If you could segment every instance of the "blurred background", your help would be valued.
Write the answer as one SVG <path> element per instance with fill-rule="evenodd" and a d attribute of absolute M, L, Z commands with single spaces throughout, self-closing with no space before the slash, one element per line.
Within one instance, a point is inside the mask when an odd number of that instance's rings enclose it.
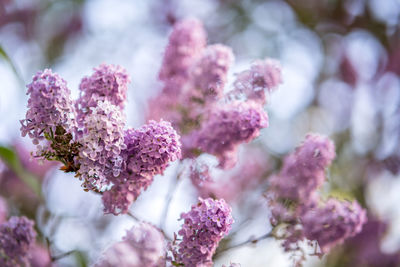
<path fill-rule="evenodd" d="M 162 90 L 157 76 L 168 35 L 175 22 L 186 17 L 196 17 L 203 21 L 208 33 L 208 44 L 221 43 L 232 47 L 236 57 L 235 64 L 230 71 L 230 83 L 235 74 L 247 68 L 256 59 L 269 57 L 281 60 L 284 83 L 272 96 L 267 107 L 270 118 L 270 125 L 257 140 L 243 148 L 242 155 L 258 153 L 257 159 L 265 174 L 249 190 L 236 191 L 244 197 L 231 199 L 235 221 L 234 233 L 221 243 L 221 247 L 228 246 L 255 236 L 260 236 L 270 229 L 266 202 L 262 195 L 267 187 L 265 182 L 268 175 L 279 170 L 282 158 L 289 152 L 311 131 L 327 135 L 335 141 L 337 157 L 328 172 L 328 181 L 322 190 L 328 194 L 349 199 L 357 199 L 368 211 L 369 222 L 361 233 L 323 258 L 311 257 L 307 259 L 305 266 L 400 266 L 400 148 L 400 0 L 245 0 L 151 0 L 145 1 L 109 0 L 0 0 L 0 157 L 0 195 L 6 199 L 11 214 L 28 216 L 36 221 L 36 228 L 40 234 L 38 242 L 43 249 L 51 248 L 52 256 L 75 251 L 56 262 L 56 266 L 86 266 L 95 262 L 105 248 L 121 238 L 134 223 L 134 219 L 128 216 L 103 215 L 100 196 L 84 192 L 73 175 L 57 171 L 58 165 L 52 163 L 41 165 L 29 159 L 32 146 L 29 139 L 20 137 L 20 120 L 25 116 L 27 101 L 25 86 L 36 72 L 45 68 L 51 68 L 66 80 L 74 98 L 78 97 L 78 88 L 81 78 L 92 73 L 92 68 L 102 63 L 118 64 L 126 68 L 131 77 L 126 110 L 129 126 L 138 127 L 144 123 L 149 99 Z M 236 262 L 246 266 L 292 266 L 289 255 L 284 253 L 277 240 L 267 239 L 257 243 L 216 254 L 215 266 Z M 132 206 L 131 211 L 135 216 L 158 225 L 162 217 L 169 186 L 180 165 L 172 164 L 163 177 L 156 177 L 155 182 Z M 171 236 L 180 226 L 179 215 L 197 201 L 197 192 L 187 177 L 183 177 L 171 202 L 165 225 L 166 232 Z M 229 177 L 242 174 L 237 170 L 215 175 Z"/>

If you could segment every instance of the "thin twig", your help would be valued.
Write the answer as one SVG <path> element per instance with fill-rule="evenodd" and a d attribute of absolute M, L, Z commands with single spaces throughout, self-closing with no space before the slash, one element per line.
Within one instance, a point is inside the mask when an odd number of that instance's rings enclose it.
<path fill-rule="evenodd" d="M 180 177 L 182 173 L 180 169 L 180 165 L 177 166 L 177 171 L 175 175 L 170 184 L 164 205 L 163 212 L 160 219 L 160 223 L 159 225 L 161 230 L 165 231 L 166 221 L 168 214 L 170 205 L 172 201 L 174 195 L 178 187 L 180 179 Z"/>
<path fill-rule="evenodd" d="M 59 260 L 72 254 L 78 251 L 76 250 L 72 250 L 61 254 L 57 256 L 53 256 L 51 257 L 51 261 L 54 262 Z"/>
<path fill-rule="evenodd" d="M 136 221 L 139 222 L 143 220 L 140 219 L 130 211 L 129 210 L 126 214 L 132 218 Z"/>
<path fill-rule="evenodd" d="M 250 244 L 255 244 L 260 241 L 270 237 L 272 236 L 272 232 L 269 232 L 265 234 L 264 235 L 257 238 L 253 238 L 231 246 L 217 251 L 215 255 L 224 253 L 229 250 L 243 246 Z"/>

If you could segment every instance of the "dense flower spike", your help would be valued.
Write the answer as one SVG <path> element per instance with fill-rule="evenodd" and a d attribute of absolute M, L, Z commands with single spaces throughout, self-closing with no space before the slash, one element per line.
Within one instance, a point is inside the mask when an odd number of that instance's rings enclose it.
<path fill-rule="evenodd" d="M 110 179 L 119 175 L 123 167 L 123 159 L 120 155 L 122 150 L 126 148 L 124 141 L 124 118 L 119 108 L 107 101 L 100 101 L 95 108 L 91 108 L 91 112 L 85 116 L 83 124 L 84 128 L 80 142 L 82 146 L 80 150 L 79 157 L 77 161 L 80 166 L 79 173 L 84 182 L 83 186 L 90 190 L 102 190 L 102 187 L 108 184 Z"/>
<path fill-rule="evenodd" d="M 203 124 L 201 129 L 195 134 L 193 143 L 195 148 L 199 148 L 203 152 L 215 155 L 219 158 L 221 167 L 226 168 L 232 167 L 236 162 L 236 153 L 237 149 L 240 144 L 251 141 L 259 135 L 261 129 L 268 126 L 268 118 L 267 114 L 259 105 L 255 105 L 245 102 L 247 103 L 231 103 L 217 109 L 211 113 L 207 121 Z"/>
<path fill-rule="evenodd" d="M 163 172 L 170 162 L 177 160 L 181 155 L 180 142 L 180 138 L 169 122 L 162 120 L 159 122 L 151 121 L 138 129 L 129 129 L 125 131 L 125 142 L 126 148 L 123 152 L 124 159 L 127 165 L 127 172 L 143 176 L 162 174 Z"/>
<path fill-rule="evenodd" d="M 234 87 L 233 94 L 244 94 L 247 98 L 247 99 L 255 101 L 261 104 L 265 104 L 267 100 L 265 95 L 265 91 L 272 92 L 282 82 L 280 65 L 278 61 L 271 59 L 266 59 L 264 60 L 258 60 L 252 64 L 251 68 L 238 74 L 235 82 L 234 83 Z"/>
<path fill-rule="evenodd" d="M 164 118 L 171 122 L 182 136 L 182 142 L 183 158 L 192 158 L 204 152 L 212 154 L 218 157 L 222 168 L 230 168 L 235 164 L 237 147 L 241 143 L 250 141 L 258 135 L 260 129 L 268 126 L 267 114 L 261 109 L 266 100 L 264 91 L 273 91 L 281 81 L 280 65 L 275 61 L 270 59 L 256 61 L 249 70 L 239 74 L 233 90 L 229 94 L 224 96 L 224 87 L 227 81 L 228 71 L 234 57 L 230 48 L 220 44 L 206 46 L 206 35 L 201 24 L 197 20 L 188 19 L 175 24 L 174 29 L 170 37 L 159 76 L 164 86 L 160 95 L 150 101 L 151 108 L 148 113 L 148 118 L 153 119 Z M 233 121 L 225 122 L 220 127 L 220 121 L 224 117 Z M 240 117 L 238 121 L 234 123 L 234 116 Z M 238 104 L 233 100 L 239 100 L 243 104 Z M 217 129 L 215 135 L 211 129 Z M 240 96 L 245 95 L 245 102 Z M 221 104 L 224 108 L 218 108 Z M 216 140 L 222 136 L 222 140 Z"/>
<path fill-rule="evenodd" d="M 165 241 L 163 236 L 160 231 L 149 223 L 141 223 L 129 230 L 123 240 L 111 246 L 104 254 L 99 263 L 94 266 L 99 267 L 110 267 L 114 266 L 133 267 L 140 267 L 144 266 L 149 267 L 156 267 L 165 266 Z"/>
<path fill-rule="evenodd" d="M 125 172 L 117 178 L 115 178 L 113 182 L 114 184 L 111 189 L 104 192 L 102 198 L 104 206 L 104 213 L 111 213 L 115 215 L 123 214 L 127 213 L 129 208 L 133 201 L 135 201 L 141 193 L 149 187 L 153 181 L 153 176 L 130 175 Z"/>
<path fill-rule="evenodd" d="M 322 253 L 326 253 L 333 247 L 341 243 L 346 239 L 355 235 L 361 231 L 363 225 L 367 219 L 365 210 L 355 201 L 351 202 L 341 201 L 330 197 L 322 207 L 318 207 L 315 209 L 308 210 L 301 218 L 304 230 L 304 234 L 307 239 L 317 241 Z"/>
<path fill-rule="evenodd" d="M 180 143 L 179 136 L 169 122 L 161 120 L 160 122 L 152 121 L 138 129 L 129 129 L 125 131 L 124 136 L 125 148 L 121 153 L 123 163 L 126 165 L 126 169 L 117 177 L 113 177 L 109 178 L 114 184 L 112 188 L 103 194 L 104 212 L 109 213 L 118 214 L 127 212 L 130 205 L 139 196 L 142 191 L 146 190 L 153 181 L 153 176 L 163 173 L 169 163 L 178 159 L 181 155 Z"/>
<path fill-rule="evenodd" d="M 84 119 L 84 115 L 90 112 L 92 107 L 96 107 L 98 101 L 102 101 L 106 100 L 123 110 L 127 96 L 127 89 L 130 79 L 125 69 L 117 65 L 112 65 L 102 64 L 93 70 L 95 71 L 91 76 L 83 78 L 80 85 L 80 96 L 75 105 L 78 113 L 77 120 L 80 124 Z"/>
<path fill-rule="evenodd" d="M 198 204 L 192 206 L 191 211 L 182 214 L 180 218 L 184 220 L 181 230 L 177 234 L 183 239 L 175 240 L 172 245 L 173 263 L 182 265 L 187 267 L 206 266 L 212 266 L 212 257 L 221 239 L 230 231 L 233 220 L 231 213 L 231 209 L 224 200 L 203 199 L 199 198 Z"/>
<path fill-rule="evenodd" d="M 191 69 L 191 80 L 195 89 L 193 93 L 199 93 L 196 100 L 201 102 L 210 100 L 214 101 L 222 97 L 225 84 L 227 80 L 227 76 L 229 68 L 232 63 L 234 58 L 232 50 L 227 46 L 216 44 L 218 45 L 212 45 L 207 47 L 201 57 Z"/>
<path fill-rule="evenodd" d="M 0 225 L 0 266 L 8 267 L 21 266 L 28 266 L 28 258 L 30 254 L 30 250 L 32 247 L 35 241 L 36 234 L 33 228 L 34 223 L 30 220 L 25 217 L 11 217 L 8 221 Z"/>
<path fill-rule="evenodd" d="M 333 142 L 329 138 L 316 134 L 308 134 L 303 142 L 296 150 L 296 151 L 285 158 L 282 169 L 278 175 L 271 177 L 270 182 L 272 189 L 278 198 L 287 199 L 300 203 L 307 204 L 312 200 L 316 191 L 322 184 L 325 180 L 325 170 L 331 163 L 335 156 L 335 150 Z"/>
<path fill-rule="evenodd" d="M 165 82 L 164 93 L 176 93 L 187 80 L 189 76 L 189 70 L 192 65 L 205 47 L 206 45 L 206 34 L 201 22 L 195 19 L 188 19 L 180 21 L 176 24 L 169 38 L 169 42 L 167 47 L 165 53 L 161 69 L 159 75 L 160 80 Z"/>
<path fill-rule="evenodd" d="M 25 120 L 21 120 L 21 130 L 22 136 L 29 135 L 34 144 L 38 145 L 40 141 L 51 138 L 54 138 L 55 133 L 61 130 L 71 133 L 74 131 L 75 126 L 75 122 L 73 118 L 75 113 L 73 104 L 70 98 L 70 91 L 67 87 L 67 83 L 59 75 L 54 73 L 50 69 L 46 69 L 42 72 L 38 72 L 33 78 L 33 81 L 27 85 L 27 94 L 30 96 L 28 102 L 28 109 Z M 44 150 L 50 149 L 49 147 L 45 147 Z"/>

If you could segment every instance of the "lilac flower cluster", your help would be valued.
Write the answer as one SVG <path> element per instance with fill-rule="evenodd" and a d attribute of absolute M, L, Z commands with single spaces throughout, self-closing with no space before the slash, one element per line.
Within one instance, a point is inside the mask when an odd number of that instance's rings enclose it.
<path fill-rule="evenodd" d="M 100 190 L 109 183 L 110 177 L 119 175 L 123 167 L 123 160 L 120 152 L 127 147 L 124 142 L 124 131 L 125 121 L 123 115 L 117 106 L 113 105 L 107 100 L 98 102 L 96 107 L 92 108 L 90 113 L 85 116 L 83 123 L 84 128 L 80 142 L 82 146 L 77 161 L 80 166 L 79 172 L 80 178 L 84 180 L 83 186 L 89 190 L 98 189 Z"/>
<path fill-rule="evenodd" d="M 106 250 L 104 254 L 97 264 L 94 265 L 97 267 L 110 267 L 115 266 L 136 267 L 140 267 L 144 266 L 149 267 L 154 267 L 165 266 L 165 242 L 164 237 L 158 229 L 149 223 L 141 223 L 128 231 L 127 231 L 126 235 L 121 242 L 116 243 Z"/>
<path fill-rule="evenodd" d="M 223 94 L 223 90 L 226 82 L 227 82 L 227 75 L 230 65 L 232 65 L 234 57 L 231 48 L 218 44 L 216 45 L 211 45 L 206 48 L 201 56 L 191 69 L 191 77 L 192 85 L 194 90 L 190 91 L 194 93 L 199 92 L 198 99 L 208 102 L 212 102 L 221 98 Z"/>
<path fill-rule="evenodd" d="M 75 172 L 77 177 L 83 181 L 84 191 L 94 191 L 102 194 L 106 212 L 110 212 L 115 214 L 126 213 L 130 204 L 151 184 L 154 175 L 162 174 L 169 163 L 180 157 L 180 144 L 179 137 L 169 122 L 163 121 L 158 122 L 152 121 L 138 129 L 131 129 L 125 130 L 125 120 L 124 109 L 127 93 L 127 86 L 130 80 L 125 70 L 118 66 L 103 64 L 96 68 L 91 76 L 83 78 L 80 85 L 80 97 L 75 101 L 70 100 L 70 93 L 65 81 L 49 70 L 37 74 L 28 88 L 29 99 L 26 119 L 21 121 L 22 125 L 21 130 L 23 135 L 29 134 L 35 143 L 45 139 L 48 145 L 37 154 L 44 159 L 60 161 L 65 165 L 61 168 L 66 172 Z"/>
<path fill-rule="evenodd" d="M 56 148 L 50 146 L 51 142 L 42 142 L 45 140 L 53 139 L 57 132 L 64 131 L 71 133 L 75 130 L 76 124 L 74 120 L 75 115 L 75 111 L 73 103 L 70 97 L 70 91 L 67 87 L 66 81 L 48 69 L 43 70 L 45 71 L 40 71 L 33 77 L 33 81 L 27 85 L 27 95 L 29 95 L 28 108 L 25 119 L 21 120 L 21 130 L 22 136 L 28 135 L 32 140 L 35 145 L 38 145 L 40 155 Z"/>
<path fill-rule="evenodd" d="M 296 149 L 294 153 L 286 157 L 279 175 L 275 175 L 270 178 L 270 187 L 268 195 L 271 212 L 271 225 L 276 226 L 283 224 L 286 228 L 286 232 L 282 238 L 284 239 L 283 245 L 287 251 L 295 251 L 299 249 L 298 242 L 305 238 L 311 241 L 316 241 L 321 251 L 321 254 L 326 253 L 334 246 L 341 243 L 346 239 L 353 236 L 361 231 L 363 225 L 366 221 L 366 213 L 357 202 L 350 202 L 342 201 L 332 198 L 325 200 L 321 200 L 317 192 L 325 180 L 325 168 L 327 168 L 335 157 L 334 146 L 332 142 L 328 138 L 315 134 L 308 134 L 304 142 Z"/>
<path fill-rule="evenodd" d="M 281 198 L 289 199 L 296 202 L 306 204 L 313 200 L 313 197 L 317 189 L 325 182 L 325 170 L 331 163 L 335 156 L 335 150 L 333 142 L 326 137 L 316 134 L 308 134 L 302 144 L 296 148 L 295 152 L 286 157 L 284 160 L 283 166 L 279 174 L 271 177 L 270 181 L 270 185 L 274 192 Z"/>
<path fill-rule="evenodd" d="M 30 220 L 25 217 L 12 217 L 6 222 L 0 224 L 0 265 L 5 267 L 24 266 L 28 266 L 28 261 L 30 254 L 30 250 L 35 242 L 36 234 L 33 228 L 34 223 Z"/>
<path fill-rule="evenodd" d="M 158 174 L 162 174 L 168 165 L 168 163 L 176 160 L 180 157 L 181 149 L 180 151 L 179 137 L 169 122 L 162 120 L 160 122 L 152 121 L 136 130 L 132 129 L 128 129 L 125 133 L 125 143 L 127 147 L 124 153 L 125 161 L 127 165 L 127 171 L 145 176 L 153 176 Z"/>
<path fill-rule="evenodd" d="M 194 204 L 189 212 L 180 214 L 184 222 L 178 234 L 182 239 L 177 239 L 171 244 L 173 257 L 172 262 L 174 264 L 178 264 L 189 267 L 204 266 L 212 266 L 212 257 L 221 239 L 230 231 L 233 220 L 230 207 L 223 199 L 219 200 L 214 200 L 210 198 L 204 199 L 199 198 L 199 202 L 195 205 Z"/>
<path fill-rule="evenodd" d="M 250 105 L 243 103 L 236 103 L 225 106 L 222 106 L 212 111 L 209 116 L 208 121 L 205 122 L 199 130 L 194 133 L 193 138 L 194 147 L 201 149 L 204 152 L 215 155 L 219 158 L 220 166 L 224 168 L 229 168 L 234 166 L 236 162 L 237 149 L 239 144 L 250 141 L 259 135 L 260 129 L 268 126 L 268 119 L 267 115 L 259 105 Z"/>
<path fill-rule="evenodd" d="M 112 178 L 113 186 L 110 191 L 106 191 L 103 195 L 103 201 L 105 205 L 105 212 L 117 214 L 126 212 L 129 206 L 140 194 L 144 190 L 151 184 L 155 175 L 162 174 L 170 162 L 177 160 L 181 154 L 179 137 L 169 122 L 161 120 L 160 122 L 152 121 L 138 129 L 129 129 L 125 131 L 125 148 L 121 153 L 122 161 L 126 166 L 124 171 L 116 178 Z"/>
<path fill-rule="evenodd" d="M 176 24 L 173 31 L 170 36 L 168 45 L 166 49 L 161 69 L 159 75 L 159 79 L 165 83 L 164 91 L 168 94 L 178 93 L 179 89 L 189 79 L 189 70 L 199 56 L 206 45 L 206 34 L 201 22 L 195 19 L 187 19 Z"/>
<path fill-rule="evenodd" d="M 91 113 L 92 109 L 93 108 L 97 107 L 99 101 L 108 101 L 113 105 L 123 110 L 127 97 L 127 89 L 130 79 L 125 69 L 117 65 L 110 65 L 102 64 L 93 70 L 94 72 L 91 76 L 83 78 L 80 84 L 80 98 L 74 103 L 77 111 L 77 122 L 83 122 L 86 114 Z"/>
<path fill-rule="evenodd" d="M 336 199 L 330 198 L 322 206 L 308 211 L 300 218 L 304 229 L 304 234 L 307 239 L 317 241 L 322 253 L 326 253 L 333 247 L 344 242 L 344 240 L 355 235 L 361 231 L 364 223 L 366 222 L 366 212 L 356 201 L 350 202 L 344 201 L 340 201 Z"/>
<path fill-rule="evenodd" d="M 282 81 L 280 64 L 275 60 L 269 59 L 263 60 L 265 61 L 259 60 L 254 62 L 249 70 L 246 70 L 238 74 L 234 83 L 234 89 L 230 95 L 240 95 L 244 94 L 247 98 L 247 99 L 255 101 L 261 104 L 265 104 L 267 99 L 266 98 L 265 91 L 272 92 Z"/>
<path fill-rule="evenodd" d="M 234 57 L 231 48 L 219 44 L 206 46 L 205 42 L 206 38 L 204 30 L 200 22 L 190 19 L 179 22 L 174 28 L 169 40 L 159 78 L 165 84 L 161 94 L 151 101 L 158 104 L 155 107 L 152 103 L 149 118 L 164 118 L 172 122 L 182 136 L 183 158 L 192 158 L 204 152 L 215 155 L 220 161 L 220 167 L 227 168 L 233 167 L 236 161 L 235 153 L 240 144 L 250 141 L 258 136 L 260 129 L 268 127 L 268 117 L 263 108 L 265 101 L 264 90 L 272 91 L 281 81 L 279 65 L 275 61 L 269 60 L 255 62 L 250 70 L 239 74 L 232 93 L 224 96 L 224 87 L 226 83 L 229 69 Z M 230 96 L 242 93 L 248 94 L 247 99 L 239 104 L 235 101 L 231 101 Z M 187 50 L 192 52 L 191 56 L 186 55 Z"/>

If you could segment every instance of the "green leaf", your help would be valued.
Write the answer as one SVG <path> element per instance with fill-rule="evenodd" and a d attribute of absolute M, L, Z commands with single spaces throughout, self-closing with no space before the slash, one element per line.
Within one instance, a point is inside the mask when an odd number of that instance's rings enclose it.
<path fill-rule="evenodd" d="M 25 84 L 21 74 L 20 72 L 14 63 L 8 55 L 2 46 L 0 44 L 0 58 L 3 58 L 10 66 L 12 70 L 21 84 L 23 85 Z"/>
<path fill-rule="evenodd" d="M 82 267 L 86 267 L 88 266 L 87 259 L 84 254 L 84 253 L 80 251 L 76 251 L 76 253 L 74 253 L 77 266 L 76 264 L 76 266 Z"/>
<path fill-rule="evenodd" d="M 20 160 L 16 153 L 12 148 L 3 146 L 0 146 L 0 157 L 4 162 L 21 180 L 23 182 L 40 198 L 42 198 L 41 185 L 38 178 L 29 172 L 24 169 Z"/>

